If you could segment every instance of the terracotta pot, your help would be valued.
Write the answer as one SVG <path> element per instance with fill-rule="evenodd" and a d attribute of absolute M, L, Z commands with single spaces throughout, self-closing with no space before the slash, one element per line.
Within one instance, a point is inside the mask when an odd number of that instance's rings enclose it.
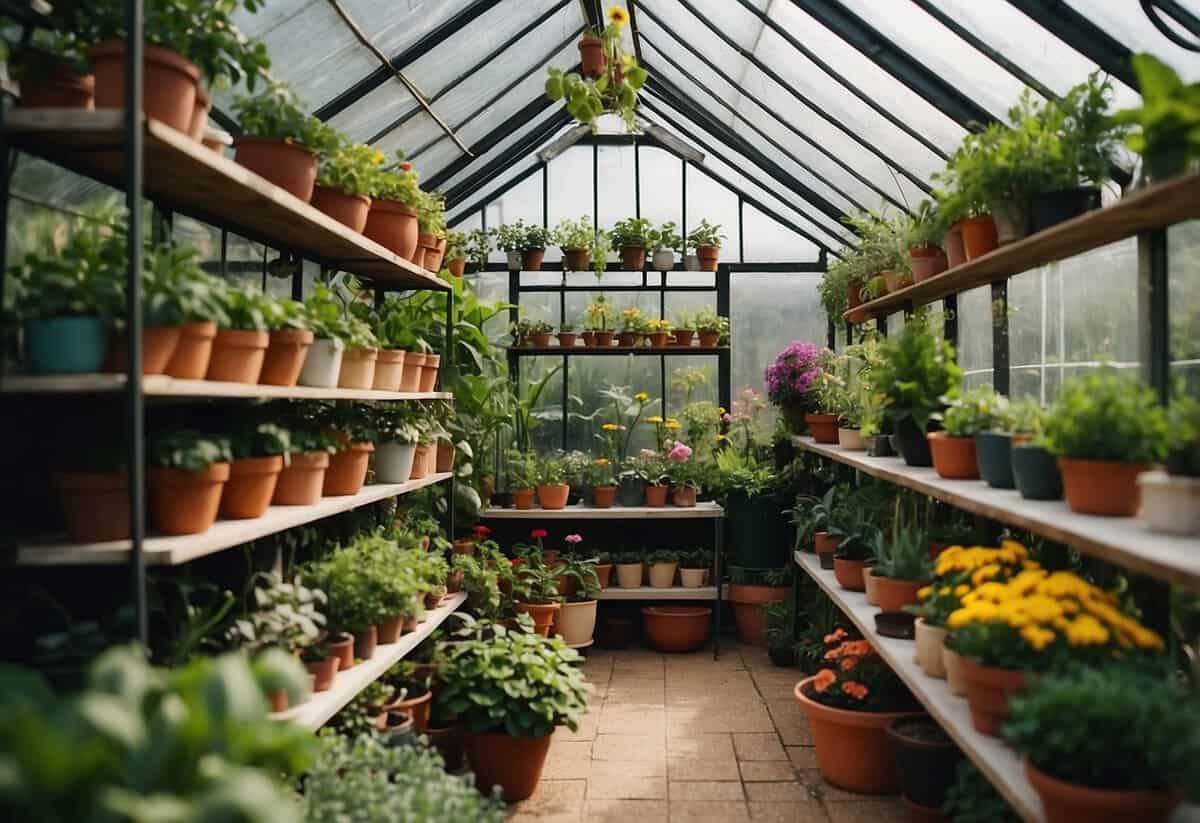
<path fill-rule="evenodd" d="M 869 605 L 878 605 L 877 578 L 873 573 L 873 567 L 869 565 L 863 569 L 864 590 L 866 601 Z"/>
<path fill-rule="evenodd" d="M 720 246 L 698 246 L 696 249 L 696 254 L 699 259 L 701 271 L 713 272 L 717 271 L 720 253 Z"/>
<path fill-rule="evenodd" d="M 430 392 L 434 391 L 437 381 L 440 364 L 440 355 L 431 353 L 425 355 L 425 361 L 423 365 L 418 389 L 422 392 Z"/>
<path fill-rule="evenodd" d="M 718 346 L 720 341 L 720 332 L 712 332 L 698 331 L 699 346 L 705 348 L 714 348 Z"/>
<path fill-rule="evenodd" d="M 617 336 L 618 346 L 626 348 L 637 347 L 640 341 L 641 334 L 637 332 L 620 332 Z"/>
<path fill-rule="evenodd" d="M 412 718 L 414 731 L 419 734 L 424 734 L 428 726 L 431 712 L 433 692 L 427 688 L 420 696 L 409 699 L 395 701 L 387 705 L 386 710 L 403 712 Z"/>
<path fill-rule="evenodd" d="M 670 332 L 654 332 L 647 335 L 651 347 L 661 348 L 668 345 L 668 340 L 670 336 Z"/>
<path fill-rule="evenodd" d="M 840 448 L 848 450 L 855 450 L 860 451 L 866 449 L 866 444 L 858 429 L 851 429 L 838 427 L 838 444 Z"/>
<path fill-rule="evenodd" d="M 340 662 L 338 657 L 331 654 L 326 658 L 319 661 L 305 662 L 305 668 L 314 677 L 312 691 L 317 692 L 327 691 L 332 687 Z"/>
<path fill-rule="evenodd" d="M 646 606 L 641 609 L 646 640 L 651 649 L 665 653 L 685 653 L 695 651 L 706 643 L 711 633 L 712 609 L 707 607 L 683 606 Z"/>
<path fill-rule="evenodd" d="M 95 76 L 91 74 L 78 74 L 70 64 L 63 61 L 55 55 L 28 47 L 14 54 L 12 61 L 20 66 L 20 97 L 19 104 L 20 108 L 68 108 L 90 110 L 94 109 Z"/>
<path fill-rule="evenodd" d="M 537 348 L 544 348 L 549 347 L 552 335 L 549 332 L 544 334 L 536 334 L 530 335 L 527 339 L 530 346 Z"/>
<path fill-rule="evenodd" d="M 393 644 L 398 641 L 401 636 L 404 623 L 404 618 L 397 615 L 375 624 L 377 643 L 381 645 Z"/>
<path fill-rule="evenodd" d="M 765 645 L 765 633 L 766 621 L 764 607 L 770 603 L 781 602 L 787 599 L 791 592 L 791 587 L 774 587 L 758 585 L 729 584 L 728 600 L 732 605 L 739 642 L 760 646 Z"/>
<path fill-rule="evenodd" d="M 258 383 L 270 337 L 266 331 L 222 329 L 217 332 L 214 342 L 205 380 L 250 384 Z"/>
<path fill-rule="evenodd" d="M 483 787 L 500 786 L 505 802 L 512 803 L 529 798 L 537 788 L 551 743 L 551 736 L 516 738 L 503 733 L 490 733 L 480 734 L 468 733 L 465 738 L 465 752 L 468 763 L 475 776 L 476 785 Z"/>
<path fill-rule="evenodd" d="M 880 576 L 876 578 L 878 605 L 883 612 L 902 612 L 905 605 L 916 605 L 920 603 L 917 593 L 926 583 L 919 581 L 898 580 Z"/>
<path fill-rule="evenodd" d="M 570 489 L 569 484 L 557 484 L 553 485 L 537 484 L 537 496 L 540 507 L 547 510 L 560 510 L 565 508 Z"/>
<path fill-rule="evenodd" d="M 427 248 L 424 258 L 424 267 L 431 273 L 436 273 L 440 272 L 444 254 L 444 238 L 439 238 L 434 246 Z"/>
<path fill-rule="evenodd" d="M 342 361 L 338 379 L 338 388 L 362 390 L 372 388 L 378 353 L 378 348 L 368 348 L 356 347 L 346 349 Z"/>
<path fill-rule="evenodd" d="M 884 271 L 881 274 L 884 279 L 888 293 L 898 292 L 912 284 L 912 277 L 910 273 L 904 272 Z"/>
<path fill-rule="evenodd" d="M 527 510 L 532 509 L 535 491 L 532 487 L 527 489 L 515 489 L 511 490 L 515 509 L 522 510 Z"/>
<path fill-rule="evenodd" d="M 981 665 L 970 658 L 961 657 L 961 674 L 966 687 L 966 693 L 973 726 L 978 731 L 989 736 L 998 736 L 999 728 L 1008 715 L 1008 699 L 1010 695 L 1023 691 L 1027 684 L 1027 675 L 1023 670 L 1007 669 Z"/>
<path fill-rule="evenodd" d="M 557 335 L 559 346 L 563 348 L 573 348 L 576 344 L 577 334 L 573 332 L 559 332 Z"/>
<path fill-rule="evenodd" d="M 215 322 L 209 321 L 187 322 L 180 327 L 180 337 L 164 371 L 168 376 L 179 379 L 199 380 L 204 379 L 209 365 L 217 330 Z"/>
<path fill-rule="evenodd" d="M 423 375 L 423 368 L 426 357 L 425 353 L 411 352 L 405 352 L 401 382 L 400 391 L 404 392 L 413 393 L 420 391 L 421 380 Z"/>
<path fill-rule="evenodd" d="M 887 737 L 887 727 L 896 719 L 915 714 L 910 712 L 858 712 L 826 706 L 811 698 L 813 677 L 799 681 L 793 694 L 809 719 L 819 769 L 824 779 L 833 785 L 852 792 L 867 794 L 892 794 L 899 789 L 899 778 L 893 753 Z"/>
<path fill-rule="evenodd" d="M 453 540 L 452 549 L 455 554 L 474 555 L 476 545 L 474 539 L 464 538 Z"/>
<path fill-rule="evenodd" d="M 516 612 L 528 614 L 533 619 L 536 632 L 547 638 L 556 614 L 561 607 L 561 603 L 540 604 L 520 602 L 514 604 Z"/>
<path fill-rule="evenodd" d="M 694 330 L 688 329 L 676 329 L 672 331 L 673 345 L 684 347 L 691 347 L 694 335 Z"/>
<path fill-rule="evenodd" d="M 418 248 L 411 260 L 419 266 L 424 266 L 426 255 L 431 251 L 436 251 L 437 245 L 437 239 L 436 235 L 430 232 L 419 232 L 418 237 Z"/>
<path fill-rule="evenodd" d="M 606 348 L 612 346 L 614 338 L 614 333 L 610 331 L 596 331 L 594 334 L 594 346 Z"/>
<path fill-rule="evenodd" d="M 197 142 L 201 142 L 207 129 L 208 116 L 212 106 L 211 96 L 205 88 L 202 81 L 198 80 L 197 82 L 194 108 L 188 131 L 189 136 Z"/>
<path fill-rule="evenodd" d="M 589 601 L 564 603 L 555 620 L 555 630 L 563 639 L 566 644 L 573 647 L 579 646 L 592 642 L 596 623 L 598 601 L 594 600 Z"/>
<path fill-rule="evenodd" d="M 929 432 L 927 436 L 934 466 L 939 476 L 945 479 L 979 479 L 974 437 L 949 437 L 943 432 Z"/>
<path fill-rule="evenodd" d="M 962 226 L 961 219 L 950 227 L 943 240 L 943 246 L 946 254 L 948 269 L 952 269 L 966 262 L 966 256 L 963 243 Z"/>
<path fill-rule="evenodd" d="M 58 490 L 68 532 L 74 541 L 91 543 L 128 539 L 130 535 L 128 476 L 123 473 L 72 473 L 55 473 L 53 480 Z"/>
<path fill-rule="evenodd" d="M 338 661 L 338 670 L 343 671 L 354 667 L 354 636 L 347 632 L 343 632 L 330 640 L 329 645 L 330 656 Z"/>
<path fill-rule="evenodd" d="M 942 249 L 935 246 L 915 247 L 909 250 L 910 262 L 913 282 L 918 283 L 944 272 L 948 267 L 948 262 L 946 254 Z"/>
<path fill-rule="evenodd" d="M 834 557 L 834 564 L 835 578 L 841 587 L 851 591 L 865 591 L 865 582 L 863 576 L 866 561 L 857 561 Z"/>
<path fill-rule="evenodd" d="M 1026 758 L 1024 771 L 1042 801 L 1047 823 L 1128 823 L 1133 820 L 1142 823 L 1165 823 L 1184 799 L 1180 791 L 1119 791 L 1094 788 L 1057 779 L 1042 771 Z"/>
<path fill-rule="evenodd" d="M 660 484 L 659 485 L 647 484 L 645 487 L 645 505 L 649 507 L 661 507 L 665 505 L 668 490 L 668 486 Z"/>
<path fill-rule="evenodd" d="M 313 207 L 357 233 L 363 233 L 371 206 L 371 197 L 364 195 L 349 195 L 335 189 L 316 185 L 311 200 Z"/>
<path fill-rule="evenodd" d="M 581 73 L 585 78 L 598 79 L 605 71 L 607 60 L 603 50 L 603 41 L 599 38 L 586 33 L 577 43 L 580 54 Z"/>
<path fill-rule="evenodd" d="M 596 332 L 589 330 L 579 333 L 585 347 L 591 347 L 595 346 Z"/>
<path fill-rule="evenodd" d="M 668 589 L 673 587 L 675 574 L 677 567 L 677 563 L 673 562 L 658 562 L 649 564 L 649 585 L 654 588 Z"/>
<path fill-rule="evenodd" d="M 457 723 L 448 727 L 438 728 L 427 726 L 424 733 L 429 737 L 431 743 L 441 755 L 447 771 L 453 773 L 459 771 L 463 765 L 465 741 L 463 727 Z"/>
<path fill-rule="evenodd" d="M 614 503 L 617 491 L 617 487 L 612 485 L 607 486 L 602 486 L 592 487 L 591 505 L 597 508 L 607 509 L 612 507 Z"/>
<path fill-rule="evenodd" d="M 696 488 L 687 486 L 673 487 L 672 502 L 677 507 L 690 508 L 694 508 L 697 503 L 698 490 Z"/>
<path fill-rule="evenodd" d="M 398 392 L 401 385 L 406 352 L 402 350 L 386 349 L 379 349 L 377 356 L 371 389 L 379 391 Z"/>
<path fill-rule="evenodd" d="M 232 519 L 250 519 L 262 516 L 270 505 L 283 465 L 283 456 L 267 456 L 263 457 L 235 459 L 230 465 L 230 474 L 223 491 L 219 510 L 221 517 Z"/>
<path fill-rule="evenodd" d="M 280 689 L 269 691 L 267 697 L 271 712 L 276 713 L 286 711 L 289 707 L 289 700 L 286 691 Z"/>
<path fill-rule="evenodd" d="M 981 215 L 975 217 L 967 218 L 961 221 L 961 227 L 964 250 L 967 261 L 975 259 L 997 248 L 998 244 L 996 225 L 991 215 Z"/>
<path fill-rule="evenodd" d="M 857 282 L 851 282 L 847 287 L 846 293 L 847 299 L 847 308 L 851 310 L 856 308 L 862 304 L 862 284 Z"/>
<path fill-rule="evenodd" d="M 679 571 L 680 579 L 682 588 L 699 588 L 705 585 L 706 578 L 709 573 L 709 569 L 701 569 L 681 568 Z"/>
<path fill-rule="evenodd" d="M 930 624 L 923 618 L 918 618 L 915 622 L 915 651 L 916 660 L 927 676 L 943 680 L 946 676 L 946 670 L 942 653 L 945 639 L 948 633 L 946 628 Z"/>
<path fill-rule="evenodd" d="M 446 581 L 447 593 L 450 594 L 458 593 L 461 589 L 462 583 L 465 577 L 464 571 L 460 569 L 451 572 Z"/>
<path fill-rule="evenodd" d="M 243 136 L 236 139 L 234 161 L 306 203 L 312 199 L 318 167 L 318 156 L 297 143 L 276 139 Z"/>
<path fill-rule="evenodd" d="M 150 520 L 156 530 L 169 535 L 197 534 L 207 531 L 216 520 L 223 488 L 230 475 L 230 463 L 214 463 L 204 470 L 188 471 L 152 466 L 147 468 L 147 486 Z"/>
<path fill-rule="evenodd" d="M 418 247 L 418 216 L 416 211 L 399 202 L 375 199 L 371 201 L 366 221 L 362 230 L 364 235 L 403 259 L 411 259 Z"/>
<path fill-rule="evenodd" d="M 371 454 L 374 450 L 373 444 L 366 442 L 352 444 L 350 448 L 330 455 L 328 468 L 325 472 L 321 496 L 341 496 L 358 494 L 364 484 Z"/>
<path fill-rule="evenodd" d="M 645 267 L 646 257 L 646 249 L 642 246 L 624 246 L 620 251 L 622 266 L 625 271 L 640 271 Z"/>
<path fill-rule="evenodd" d="M 563 249 L 564 265 L 567 270 L 576 272 L 589 270 L 591 263 L 591 248 L 583 249 Z"/>
<path fill-rule="evenodd" d="M 809 427 L 815 442 L 826 444 L 838 444 L 838 416 L 833 414 L 806 414 L 804 418 Z"/>
<path fill-rule="evenodd" d="M 613 563 L 597 564 L 595 568 L 601 590 L 609 588 L 613 569 Z"/>
<path fill-rule="evenodd" d="M 464 277 L 466 266 L 466 260 L 460 257 L 449 260 L 447 264 L 447 267 L 453 277 L 460 278 Z"/>
<path fill-rule="evenodd" d="M 195 108 L 197 83 L 200 75 L 198 67 L 175 51 L 146 44 L 143 53 L 143 110 L 147 116 L 186 134 L 190 129 Z M 87 53 L 95 78 L 95 108 L 100 109 L 125 109 L 125 82 L 126 44 L 124 40 L 106 40 L 90 48 Z"/>
<path fill-rule="evenodd" d="M 271 502 L 275 505 L 312 505 L 320 500 L 325 474 L 330 462 L 330 455 L 325 452 L 309 452 L 291 455 L 289 463 L 280 472 Z"/>
<path fill-rule="evenodd" d="M 617 581 L 619 587 L 623 589 L 635 589 L 641 587 L 643 578 L 643 563 L 616 563 Z"/>
<path fill-rule="evenodd" d="M 834 554 L 841 541 L 841 537 L 835 537 L 824 531 L 814 533 L 814 550 L 820 561 L 822 569 L 834 569 Z"/>
<path fill-rule="evenodd" d="M 943 643 L 942 652 L 942 660 L 948 687 L 952 694 L 965 697 L 967 693 L 965 678 L 962 672 L 964 658 Z"/>
<path fill-rule="evenodd" d="M 436 471 L 439 473 L 445 473 L 453 470 L 455 458 L 455 448 L 453 444 L 445 442 L 439 441 L 436 450 Z"/>
<path fill-rule="evenodd" d="M 1065 500 L 1072 511 L 1085 514 L 1126 517 L 1135 516 L 1141 508 L 1141 490 L 1137 482 L 1138 475 L 1153 468 L 1152 464 L 1086 460 L 1058 457 L 1056 461 L 1061 473 Z"/>
<path fill-rule="evenodd" d="M 544 258 L 545 248 L 539 248 L 537 249 L 524 249 L 520 253 L 522 271 L 537 271 L 541 270 Z"/>
<path fill-rule="evenodd" d="M 374 655 L 378 640 L 376 627 L 372 625 L 354 635 L 354 657 L 360 660 L 370 660 Z"/>
<path fill-rule="evenodd" d="M 142 349 L 143 353 L 142 374 L 147 375 L 163 374 L 174 353 L 181 336 L 181 326 L 144 326 L 142 332 Z M 128 370 L 127 359 L 127 347 L 125 334 L 115 334 L 104 362 L 103 371 L 111 373 L 124 373 Z"/>

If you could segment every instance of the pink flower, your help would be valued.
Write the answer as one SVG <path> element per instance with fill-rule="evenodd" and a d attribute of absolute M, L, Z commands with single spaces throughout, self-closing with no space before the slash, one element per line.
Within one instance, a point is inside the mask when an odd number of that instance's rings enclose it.
<path fill-rule="evenodd" d="M 692 454 L 692 449 L 682 442 L 677 441 L 674 446 L 667 455 L 668 459 L 678 463 L 686 462 Z"/>
<path fill-rule="evenodd" d="M 544 538 L 548 536 L 548 532 L 543 529 L 535 529 L 530 532 L 532 538 L 537 539 Z"/>
<path fill-rule="evenodd" d="M 564 538 L 567 543 L 574 545 L 581 543 L 583 538 L 578 534 L 569 534 Z"/>
<path fill-rule="evenodd" d="M 721 417 L 722 421 L 726 424 L 731 424 L 733 417 L 727 412 Z"/>

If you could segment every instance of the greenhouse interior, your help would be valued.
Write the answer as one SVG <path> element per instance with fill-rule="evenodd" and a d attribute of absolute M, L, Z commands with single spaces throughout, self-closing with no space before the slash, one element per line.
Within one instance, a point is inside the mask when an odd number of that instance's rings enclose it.
<path fill-rule="evenodd" d="M 1200 822 L 1200 262 L 1200 0 L 2 0 L 4 231 L 0 334 L 1 417 L 16 439 L 1 461 L 0 819 L 24 823 L 497 823 L 508 821 L 1111 823 Z"/>

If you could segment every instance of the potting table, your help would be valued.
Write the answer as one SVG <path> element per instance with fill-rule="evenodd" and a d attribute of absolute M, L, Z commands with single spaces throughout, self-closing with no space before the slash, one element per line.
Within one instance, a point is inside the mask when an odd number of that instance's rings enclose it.
<path fill-rule="evenodd" d="M 630 589 L 616 588 L 605 589 L 598 594 L 597 599 L 615 601 L 644 600 L 711 600 L 713 604 L 713 642 L 714 660 L 719 656 L 721 587 L 721 558 L 724 534 L 724 508 L 713 502 L 700 502 L 695 507 L 651 506 L 597 508 L 581 504 L 557 510 L 547 510 L 537 507 L 526 509 L 488 508 L 482 512 L 481 519 L 508 520 L 677 520 L 710 519 L 714 521 L 714 545 L 713 580 L 716 585 L 693 588 L 674 587 L 660 588 L 645 586 Z"/>

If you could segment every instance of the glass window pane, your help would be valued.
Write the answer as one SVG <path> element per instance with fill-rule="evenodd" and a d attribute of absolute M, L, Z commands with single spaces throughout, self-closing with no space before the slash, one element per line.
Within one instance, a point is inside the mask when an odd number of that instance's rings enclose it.
<path fill-rule="evenodd" d="M 817 259 L 819 250 L 813 243 L 787 228 L 749 204 L 743 204 L 743 262 L 759 263 L 764 262 L 791 262 Z"/>
<path fill-rule="evenodd" d="M 1170 313 L 1170 352 L 1173 376 L 1184 376 L 1191 395 L 1200 397 L 1200 221 L 1191 221 L 1168 228 L 1169 294 L 1168 304 Z"/>
<path fill-rule="evenodd" d="M 612 146 L 602 145 L 597 147 L 597 201 L 598 213 L 594 218 L 596 226 L 609 230 L 617 220 L 636 216 L 634 164 L 634 151 L 632 146 Z"/>
<path fill-rule="evenodd" d="M 1106 0 L 1066 0 L 1068 5 L 1074 8 L 1107 33 L 1136 52 L 1143 51 L 1152 53 L 1175 68 L 1184 80 L 1190 82 L 1200 80 L 1200 54 L 1183 49 L 1164 36 L 1145 15 L 1139 4 L 1114 4 Z M 1184 35 L 1187 40 L 1195 42 L 1196 38 L 1192 35 Z M 1164 19 L 1170 26 L 1170 18 L 1164 15 Z"/>
<path fill-rule="evenodd" d="M 983 286 L 958 294 L 958 337 L 957 360 L 963 371 L 963 383 L 966 388 L 993 383 L 992 309 L 990 286 Z"/>
<path fill-rule="evenodd" d="M 593 166 L 593 146 L 576 145 L 569 148 L 549 163 L 549 192 L 548 214 L 550 228 L 565 219 L 576 219 L 585 215 L 594 217 Z M 561 251 L 557 248 L 547 249 L 547 260 L 561 260 Z"/>
<path fill-rule="evenodd" d="M 683 161 L 666 151 L 652 146 L 639 146 L 640 200 L 640 215 L 658 225 L 672 221 L 678 230 L 682 223 L 682 195 Z"/>

